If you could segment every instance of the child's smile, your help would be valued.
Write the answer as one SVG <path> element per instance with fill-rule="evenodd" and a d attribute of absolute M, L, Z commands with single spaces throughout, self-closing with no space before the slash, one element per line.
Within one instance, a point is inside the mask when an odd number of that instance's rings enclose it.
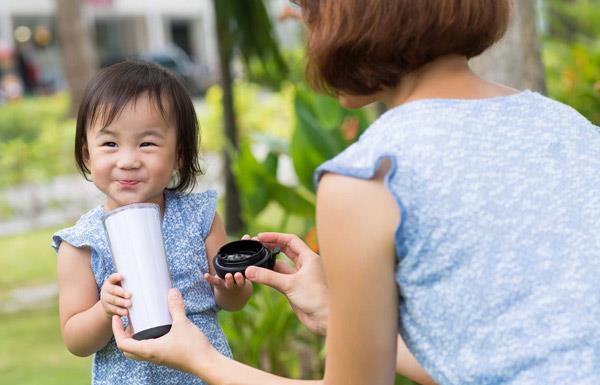
<path fill-rule="evenodd" d="M 169 185 L 173 172 L 177 169 L 176 148 L 176 131 L 173 125 L 165 120 L 145 94 L 124 107 L 120 115 L 106 127 L 100 119 L 88 130 L 86 162 L 91 172 L 91 178 L 99 189 L 107 195 L 106 209 L 110 210 L 127 204 L 143 202 L 152 202 L 164 206 L 163 190 Z"/>

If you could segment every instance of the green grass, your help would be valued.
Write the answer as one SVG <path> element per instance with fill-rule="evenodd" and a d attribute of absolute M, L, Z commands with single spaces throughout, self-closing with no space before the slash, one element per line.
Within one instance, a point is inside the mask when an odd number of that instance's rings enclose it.
<path fill-rule="evenodd" d="M 57 302 L 55 301 L 50 308 L 35 310 L 22 311 L 17 313 L 1 314 L 2 324 L 0 331 L 0 383 L 15 385 L 62 385 L 90 383 L 91 371 L 91 357 L 81 358 L 71 355 L 64 346 L 60 332 Z M 0 301 L 7 299 L 9 291 L 18 287 L 48 284 L 56 281 L 56 256 L 50 245 L 50 238 L 57 228 L 51 228 L 0 238 Z"/>
<path fill-rule="evenodd" d="M 59 228 L 52 228 L 50 229 L 40 230 L 12 236 L 4 237 L 0 237 L 0 300 L 5 299 L 9 290 L 18 287 L 48 284 L 56 281 L 56 254 L 50 246 L 52 234 Z"/>
<path fill-rule="evenodd" d="M 28 311 L 12 314 L 2 314 L 2 327 L 0 331 L 0 377 L 2 384 L 21 385 L 75 385 L 91 383 L 91 357 L 81 358 L 71 355 L 64 346 L 60 333 L 58 317 L 58 309 L 56 305 L 51 308 L 33 311 Z"/>

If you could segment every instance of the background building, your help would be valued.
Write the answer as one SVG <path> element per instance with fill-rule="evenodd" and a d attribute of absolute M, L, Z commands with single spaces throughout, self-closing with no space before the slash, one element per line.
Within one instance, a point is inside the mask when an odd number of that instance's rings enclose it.
<path fill-rule="evenodd" d="M 212 2 L 208 0 L 155 0 L 151 1 L 139 0 L 84 0 L 84 16 L 92 35 L 99 65 L 103 66 L 126 57 L 141 55 L 150 55 L 168 66 L 167 60 L 181 60 L 186 57 L 194 64 L 196 77 L 214 78 L 218 67 L 214 33 Z M 60 88 L 64 87 L 56 29 L 56 0 L 2 0 L 0 4 L 0 51 L 17 51 L 21 45 L 30 47 L 31 54 L 39 69 L 40 82 L 50 88 Z"/>

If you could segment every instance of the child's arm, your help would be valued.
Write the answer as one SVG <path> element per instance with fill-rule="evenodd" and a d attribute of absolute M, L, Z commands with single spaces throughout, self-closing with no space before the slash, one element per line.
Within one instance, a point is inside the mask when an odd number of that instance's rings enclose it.
<path fill-rule="evenodd" d="M 117 285 L 121 277 L 117 274 L 112 274 L 103 286 L 103 292 L 104 302 L 98 299 L 96 282 L 91 269 L 91 257 L 89 248 L 77 248 L 63 241 L 58 250 L 57 268 L 59 291 L 59 310 L 61 330 L 65 344 L 72 354 L 83 357 L 91 355 L 106 345 L 112 337 L 111 320 L 112 314 L 123 315 L 127 312 L 125 308 L 130 306 L 129 294 Z"/>
<path fill-rule="evenodd" d="M 223 245 L 228 242 L 228 238 L 221 220 L 218 214 L 215 214 L 211 229 L 205 241 L 205 244 L 210 274 L 205 274 L 204 278 L 212 285 L 216 302 L 222 309 L 230 311 L 236 311 L 241 309 L 248 301 L 252 293 L 252 283 L 244 278 L 241 273 L 237 273 L 233 277 L 229 272 L 226 276 L 224 280 L 216 276 L 216 272 L 213 265 L 213 260 L 219 249 Z"/>

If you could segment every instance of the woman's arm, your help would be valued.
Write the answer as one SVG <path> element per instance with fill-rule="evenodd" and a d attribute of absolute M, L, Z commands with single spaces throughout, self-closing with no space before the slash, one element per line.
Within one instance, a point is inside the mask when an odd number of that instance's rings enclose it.
<path fill-rule="evenodd" d="M 57 261 L 57 268 L 59 292 L 59 310 L 61 330 L 65 344 L 70 352 L 78 356 L 88 356 L 94 353 L 106 345 L 112 336 L 110 317 L 105 311 L 98 297 L 97 286 L 90 266 L 90 250 L 77 248 L 63 241 L 59 246 Z"/>
<path fill-rule="evenodd" d="M 179 291 L 172 288 L 169 294 L 169 309 L 173 319 L 171 331 L 161 338 L 138 341 L 131 338 L 131 329 L 123 330 L 120 319 L 114 316 L 112 325 L 116 341 L 118 346 L 128 358 L 139 360 L 146 360 L 190 373 L 212 385 L 286 385 L 319 384 L 320 381 L 295 380 L 279 377 L 243 364 L 224 356 L 213 347 L 205 335 L 186 317 L 183 300 Z"/>
<path fill-rule="evenodd" d="M 241 309 L 248 301 L 252 293 L 252 283 L 244 279 L 242 273 L 236 273 L 236 276 L 229 279 L 222 280 L 215 276 L 216 272 L 213 264 L 213 260 L 218 251 L 228 240 L 226 232 L 222 222 L 218 214 L 215 215 L 211 228 L 205 242 L 209 271 L 210 276 L 204 276 L 212 285 L 216 302 L 222 309 L 230 311 L 236 311 Z"/>
<path fill-rule="evenodd" d="M 398 313 L 397 290 L 395 280 L 395 248 L 394 235 L 399 222 L 399 211 L 393 198 L 384 185 L 382 176 L 372 180 L 361 180 L 327 173 L 321 180 L 317 196 L 317 226 L 319 243 L 329 290 L 329 321 L 327 331 L 327 357 L 324 383 L 340 385 L 363 384 L 394 384 Z"/>

